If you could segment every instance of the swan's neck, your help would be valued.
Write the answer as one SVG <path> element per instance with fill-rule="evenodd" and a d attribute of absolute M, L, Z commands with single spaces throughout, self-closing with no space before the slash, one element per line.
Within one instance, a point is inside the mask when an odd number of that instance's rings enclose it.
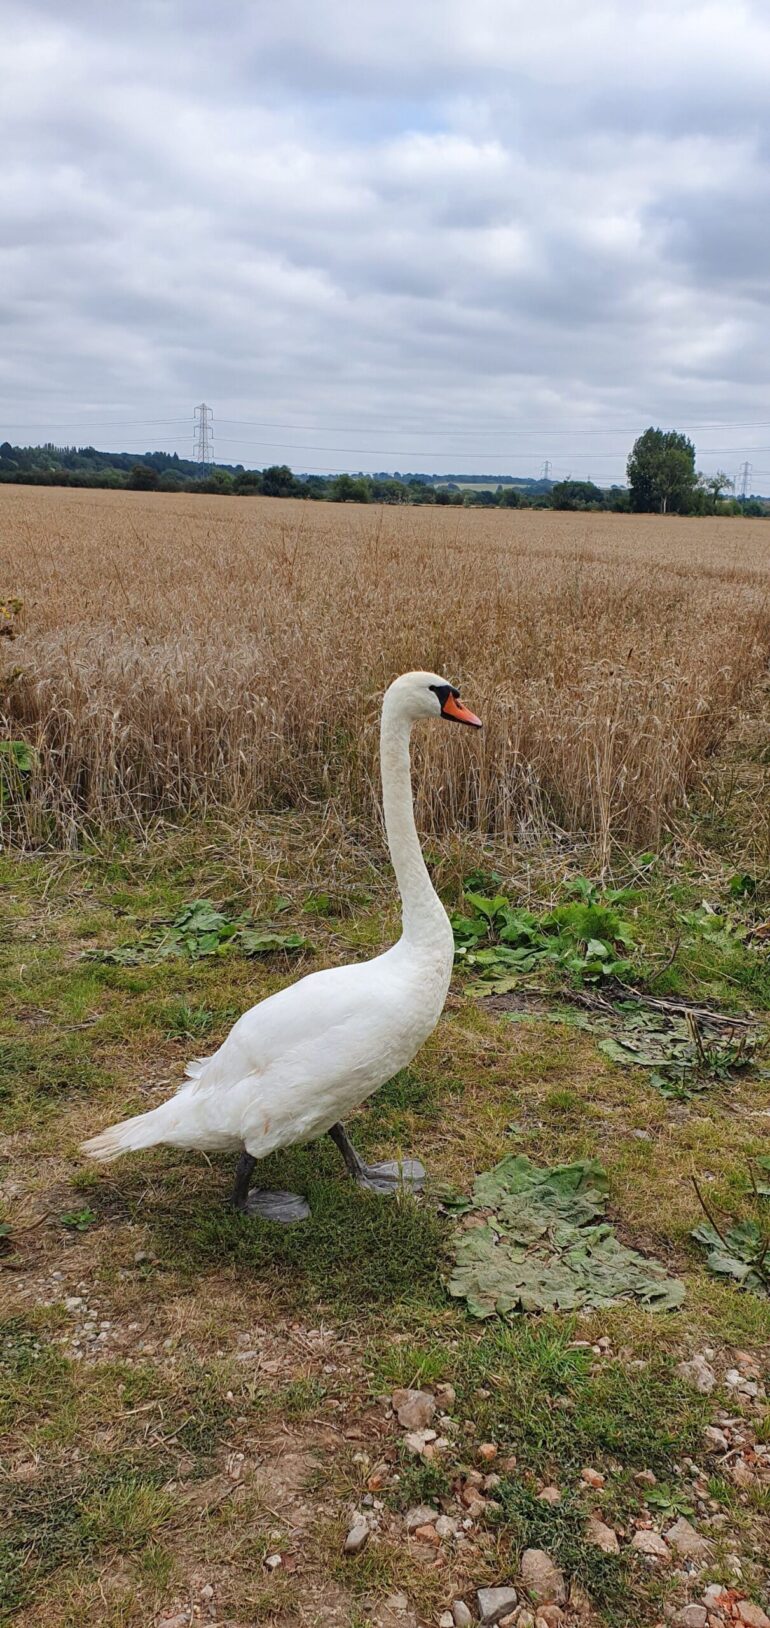
<path fill-rule="evenodd" d="M 409 746 L 411 722 L 394 714 L 386 707 L 383 712 L 381 727 L 381 768 L 384 815 L 388 844 L 402 902 L 403 935 L 409 941 L 432 944 L 446 937 L 449 926 L 446 913 L 432 885 L 423 857 L 415 825 L 411 779 Z"/>

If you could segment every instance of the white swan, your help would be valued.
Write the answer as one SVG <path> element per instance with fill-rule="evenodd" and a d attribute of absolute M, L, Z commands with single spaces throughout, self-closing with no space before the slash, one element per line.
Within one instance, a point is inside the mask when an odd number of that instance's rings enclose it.
<path fill-rule="evenodd" d="M 459 701 L 459 692 L 442 678 L 427 672 L 410 672 L 393 681 L 383 700 L 380 741 L 383 802 L 388 844 L 402 902 L 402 936 L 391 949 L 369 961 L 310 974 L 254 1006 L 239 1019 L 215 1055 L 189 1065 L 186 1078 L 176 1095 L 156 1108 L 112 1127 L 82 1145 L 85 1154 L 107 1162 L 129 1151 L 162 1143 L 186 1149 L 240 1151 L 233 1202 L 241 1211 L 287 1222 L 303 1219 L 310 1211 L 298 1195 L 248 1191 L 255 1161 L 278 1149 L 331 1134 L 355 1180 L 378 1191 L 392 1191 L 401 1182 L 418 1187 L 426 1173 L 416 1160 L 367 1167 L 356 1152 L 341 1123 L 344 1116 L 411 1061 L 440 1018 L 448 989 L 453 959 L 453 936 L 447 915 L 433 887 L 424 862 L 414 822 L 409 750 L 411 726 L 417 719 L 441 717 L 480 728 L 480 720 Z"/>

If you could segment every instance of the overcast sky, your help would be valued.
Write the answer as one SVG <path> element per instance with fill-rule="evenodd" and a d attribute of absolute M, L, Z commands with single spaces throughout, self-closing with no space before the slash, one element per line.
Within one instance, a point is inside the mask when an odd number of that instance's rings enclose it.
<path fill-rule="evenodd" d="M 5 0 L 0 58 L 0 435 L 22 444 L 46 439 L 138 451 L 163 447 L 190 455 L 194 403 L 213 406 L 217 457 L 254 466 L 286 460 L 296 468 L 537 473 L 548 458 L 555 474 L 622 480 L 630 442 L 650 421 L 690 431 L 704 471 L 753 464 L 755 489 L 770 490 L 770 9 L 766 2 L 662 0 L 308 0 L 126 0 L 118 6 L 99 0 Z"/>

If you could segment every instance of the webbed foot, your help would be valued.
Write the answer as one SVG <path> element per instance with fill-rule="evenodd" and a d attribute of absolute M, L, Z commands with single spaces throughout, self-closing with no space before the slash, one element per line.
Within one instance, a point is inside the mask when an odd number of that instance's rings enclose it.
<path fill-rule="evenodd" d="M 361 1173 L 356 1175 L 355 1179 L 363 1188 L 383 1194 L 392 1194 L 401 1190 L 417 1192 L 422 1190 L 426 1177 L 426 1169 L 419 1160 L 409 1158 L 402 1161 L 386 1161 L 371 1165 L 364 1165 Z"/>
<path fill-rule="evenodd" d="M 257 1160 L 245 1150 L 241 1155 L 237 1166 L 235 1184 L 231 1198 L 232 1205 L 242 1214 L 288 1225 L 307 1219 L 310 1214 L 310 1208 L 305 1199 L 293 1193 L 278 1191 L 267 1191 L 259 1188 L 251 1189 L 249 1185 Z"/>
<path fill-rule="evenodd" d="M 254 1189 L 249 1192 L 240 1213 L 285 1225 L 291 1225 L 309 1218 L 311 1212 L 308 1203 L 302 1196 L 284 1191 L 268 1191 L 260 1189 Z"/>

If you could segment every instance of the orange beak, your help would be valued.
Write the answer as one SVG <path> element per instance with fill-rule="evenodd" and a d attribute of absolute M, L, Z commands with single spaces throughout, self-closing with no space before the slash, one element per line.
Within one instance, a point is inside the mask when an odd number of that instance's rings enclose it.
<path fill-rule="evenodd" d="M 482 721 L 450 693 L 442 707 L 442 716 L 448 719 L 477 728 L 482 728 Z"/>

